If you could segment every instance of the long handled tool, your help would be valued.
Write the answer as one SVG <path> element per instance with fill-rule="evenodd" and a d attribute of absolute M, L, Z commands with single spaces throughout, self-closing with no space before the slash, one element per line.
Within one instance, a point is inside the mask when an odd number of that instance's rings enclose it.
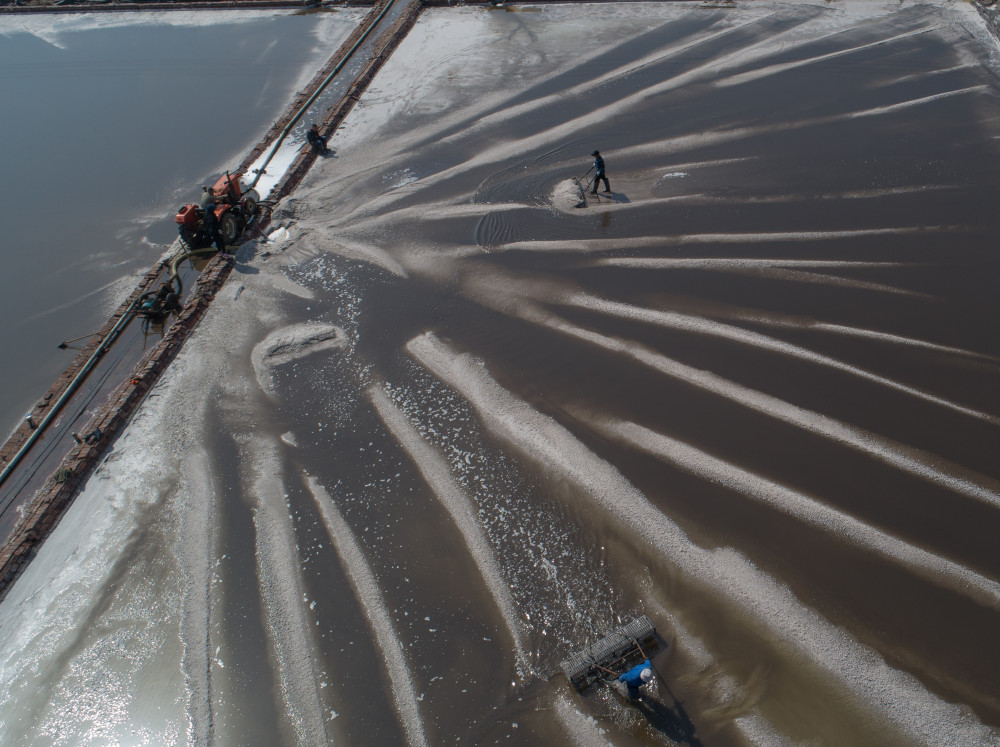
<path fill-rule="evenodd" d="M 601 198 L 596 190 L 596 186 L 597 174 L 593 179 L 589 181 L 585 190 L 585 195 L 596 198 L 598 202 L 601 202 Z M 591 186 L 595 187 L 593 191 L 591 191 Z"/>
<path fill-rule="evenodd" d="M 60 349 L 67 349 L 70 343 L 78 341 L 92 337 L 101 333 L 95 332 L 75 338 L 70 339 L 62 342 L 57 346 Z"/>
<path fill-rule="evenodd" d="M 599 681 L 614 677 L 648 658 L 647 652 L 654 653 L 658 644 L 655 628 L 649 618 L 644 615 L 621 627 L 609 635 L 562 662 L 561 669 L 571 683 L 577 690 L 582 691 Z"/>

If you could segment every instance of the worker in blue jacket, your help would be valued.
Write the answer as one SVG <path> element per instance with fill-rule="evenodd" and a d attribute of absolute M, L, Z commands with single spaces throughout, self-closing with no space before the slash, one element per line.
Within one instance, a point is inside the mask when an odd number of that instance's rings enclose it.
<path fill-rule="evenodd" d="M 596 171 L 596 175 L 593 181 L 593 188 L 591 194 L 597 194 L 598 188 L 598 183 L 603 179 L 605 187 L 604 193 L 611 193 L 609 182 L 606 176 L 604 159 L 601 156 L 599 151 L 595 150 L 591 155 L 595 158 L 594 165 Z"/>
<path fill-rule="evenodd" d="M 648 658 L 641 663 L 637 665 L 618 677 L 618 681 L 624 683 L 628 689 L 628 695 L 631 700 L 637 700 L 640 694 L 639 688 L 652 682 L 654 678 L 651 662 Z"/>

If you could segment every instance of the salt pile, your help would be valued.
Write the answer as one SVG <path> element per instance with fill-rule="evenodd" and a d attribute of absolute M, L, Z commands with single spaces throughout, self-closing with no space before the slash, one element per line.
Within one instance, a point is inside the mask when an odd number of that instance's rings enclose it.
<path fill-rule="evenodd" d="M 574 208 L 583 208 L 587 205 L 584 194 L 583 189 L 577 180 L 567 179 L 558 183 L 553 190 L 550 200 L 554 207 L 561 210 L 570 210 Z"/>

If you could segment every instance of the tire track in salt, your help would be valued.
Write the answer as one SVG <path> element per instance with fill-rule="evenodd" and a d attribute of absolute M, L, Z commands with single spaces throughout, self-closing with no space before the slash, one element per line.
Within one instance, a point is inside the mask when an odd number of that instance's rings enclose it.
<path fill-rule="evenodd" d="M 779 328 L 813 331 L 872 340 L 905 347 L 910 347 L 987 362 L 997 363 L 997 357 L 975 351 L 881 331 L 832 323 L 820 322 L 812 319 L 780 318 L 773 315 L 754 312 L 734 314 L 733 318 L 739 321 L 754 323 Z"/>
<path fill-rule="evenodd" d="M 485 273 L 480 270 L 476 277 L 465 281 L 464 294 L 477 303 L 635 361 L 657 372 L 792 426 L 828 439 L 925 481 L 995 508 L 1000 508 L 1000 481 L 961 466 L 937 455 L 928 453 L 743 385 L 706 370 L 687 365 L 631 340 L 613 337 L 578 326 L 553 313 L 533 300 L 534 284 L 510 289 L 511 279 Z M 449 273 L 448 267 L 439 263 L 432 265 L 425 262 L 412 268 L 433 276 Z"/>
<path fill-rule="evenodd" d="M 412 678 L 407 660 L 381 592 L 379 584 L 350 528 L 336 507 L 332 498 L 314 476 L 308 476 L 307 483 L 328 534 L 343 565 L 344 570 L 374 634 L 385 663 L 398 716 L 409 744 L 427 746 L 427 741 Z"/>
<path fill-rule="evenodd" d="M 840 269 L 878 269 L 904 267 L 907 263 L 883 261 L 875 261 L 788 259 L 709 257 L 701 258 L 621 257 L 609 257 L 593 261 L 595 265 L 645 269 L 702 269 L 711 270 L 773 268 Z"/>
<path fill-rule="evenodd" d="M 686 365 L 634 342 L 600 334 L 575 325 L 537 307 L 532 308 L 522 304 L 514 315 L 614 353 L 630 358 L 658 372 L 803 430 L 829 439 L 928 482 L 996 508 L 1000 508 L 1000 483 L 935 455 L 925 453 L 874 433 L 737 383 L 713 373 Z"/>
<path fill-rule="evenodd" d="M 579 496 L 590 501 L 593 507 L 669 565 L 676 566 L 691 582 L 737 610 L 775 642 L 823 670 L 861 707 L 871 711 L 913 742 L 1000 745 L 1000 734 L 969 716 L 967 710 L 933 696 L 913 675 L 891 668 L 881 656 L 803 605 L 785 586 L 760 571 L 733 549 L 706 550 L 693 544 L 681 529 L 656 508 L 610 464 L 593 453 L 559 424 L 500 386 L 471 355 L 458 353 L 427 332 L 406 344 L 409 354 L 436 377 L 466 398 L 487 428 L 519 452 L 577 486 Z M 920 724 L 913 721 L 915 708 L 925 715 Z"/>
<path fill-rule="evenodd" d="M 379 387 L 371 387 L 368 391 L 369 398 L 383 423 L 408 455 L 438 500 L 451 517 L 478 569 L 504 621 L 515 647 L 522 678 L 532 671 L 525 646 L 523 625 L 490 544 L 480 527 L 474 507 L 459 485 L 452 479 L 447 461 L 433 446 L 426 442 L 406 416 Z"/>
<path fill-rule="evenodd" d="M 719 87 L 728 87 L 755 81 L 801 67 L 825 62 L 882 46 L 887 46 L 896 42 L 937 30 L 937 26 L 920 28 L 851 48 L 784 63 L 778 63 L 758 68 L 754 70 L 729 76 L 714 83 Z"/>
<path fill-rule="evenodd" d="M 810 272 L 800 268 L 822 269 L 843 268 L 869 268 L 898 267 L 904 264 L 893 262 L 858 262 L 827 260 L 734 259 L 724 258 L 676 258 L 619 258 L 613 257 L 596 261 L 597 265 L 638 269 L 660 269 L 699 270 L 730 273 L 753 277 L 761 277 L 787 281 L 849 288 L 909 296 L 928 298 L 926 294 L 885 284 L 819 272 Z"/>
<path fill-rule="evenodd" d="M 643 236 L 614 239 L 573 239 L 535 240 L 506 243 L 492 248 L 493 252 L 514 250 L 556 252 L 581 252 L 618 251 L 642 248 L 662 248 L 666 246 L 718 243 L 723 244 L 739 244 L 820 241 L 840 241 L 844 239 L 937 232 L 958 231 L 961 227 L 949 226 L 900 226 L 893 227 L 828 231 L 797 231 L 777 232 L 681 234 L 654 236 Z M 633 258 L 637 261 L 655 261 L 655 259 Z M 633 203 L 640 206 L 646 203 Z"/>
<path fill-rule="evenodd" d="M 286 501 L 284 485 L 279 475 L 280 463 L 276 445 L 261 438 L 246 439 L 252 457 L 247 461 L 256 472 L 251 494 L 255 504 L 252 516 L 255 528 L 257 569 L 269 641 L 274 650 L 274 659 L 277 665 L 278 686 L 287 717 L 293 728 L 298 745 L 330 745 L 330 737 L 327 733 L 323 705 L 317 686 L 318 679 L 313 664 L 318 659 L 314 639 L 305 618 L 303 606 L 304 593 L 299 570 L 300 566 L 294 529 Z"/>
<path fill-rule="evenodd" d="M 770 506 L 807 524 L 816 527 L 853 545 L 907 569 L 925 580 L 971 599 L 980 605 L 1000 611 L 1000 584 L 959 564 L 924 550 L 806 495 L 742 469 L 678 440 L 631 422 L 581 416 L 582 420 L 607 437 L 618 440 L 700 477 Z"/>
<path fill-rule="evenodd" d="M 907 99 L 894 104 L 775 124 L 739 127 L 675 136 L 615 150 L 616 158 L 631 158 L 642 159 L 657 155 L 665 155 L 703 149 L 707 147 L 737 142 L 765 135 L 774 135 L 814 127 L 819 127 L 871 116 L 879 116 L 912 107 L 933 103 L 950 97 L 976 93 L 991 94 L 989 85 L 981 84 L 922 97 Z"/>
<path fill-rule="evenodd" d="M 603 299 L 583 293 L 576 293 L 562 300 L 563 304 L 625 319 L 651 324 L 659 327 L 706 335 L 776 353 L 845 373 L 994 425 L 1000 424 L 1000 419 L 992 415 L 871 372 L 853 365 L 787 342 L 739 327 L 703 318 L 676 312 L 653 310 Z"/>
<path fill-rule="evenodd" d="M 880 261 L 715 258 L 608 257 L 591 261 L 592 266 L 607 266 L 631 269 L 668 269 L 720 271 L 740 272 L 743 267 L 749 268 L 747 275 L 760 274 L 751 271 L 759 267 L 874 269 L 918 266 L 914 263 Z M 811 317 L 762 311 L 753 309 L 737 311 L 713 311 L 713 316 L 723 316 L 737 322 L 758 324 L 781 329 L 806 330 L 874 340 L 899 346 L 910 347 L 989 362 L 1000 361 L 996 356 L 967 349 L 877 330 L 819 321 Z M 902 290 L 881 284 L 872 284 L 872 289 L 918 296 L 925 294 Z M 784 277 L 775 272 L 774 277 Z"/>
<path fill-rule="evenodd" d="M 193 450 L 186 456 L 183 478 L 178 494 L 185 497 L 190 508 L 182 517 L 178 534 L 182 542 L 184 558 L 183 569 L 186 580 L 180 625 L 182 649 L 181 667 L 185 680 L 188 734 L 196 743 L 211 744 L 214 738 L 213 667 L 218 662 L 212 652 L 213 577 L 217 569 L 212 566 L 211 559 L 216 549 L 217 486 L 211 474 L 205 453 Z M 193 496 L 205 496 L 196 501 Z"/>

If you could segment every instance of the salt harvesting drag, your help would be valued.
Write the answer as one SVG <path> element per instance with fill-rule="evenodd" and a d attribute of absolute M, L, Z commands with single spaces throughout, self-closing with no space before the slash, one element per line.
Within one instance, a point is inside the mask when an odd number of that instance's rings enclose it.
<path fill-rule="evenodd" d="M 766 0 L 465 5 L 399 0 L 359 7 L 247 1 L 241 9 L 65 6 L 0 7 L 0 43 L 26 59 L 0 67 L 4 96 L 34 94 L 80 68 L 74 87 L 111 88 L 122 74 L 102 53 L 170 74 L 145 84 L 180 87 L 186 71 L 255 78 L 261 90 L 227 100 L 254 128 L 195 126 L 217 154 L 185 162 L 165 152 L 156 206 L 136 207 L 136 226 L 101 252 L 103 296 L 81 270 L 68 308 L 45 310 L 46 352 L 5 331 L 8 438 L 1 451 L 0 745 L 178 744 L 1000 745 L 1000 550 L 998 270 L 1000 73 L 998 10 L 962 0 Z M 228 61 L 190 66 L 155 46 L 205 45 L 216 35 Z M 218 90 L 186 86 L 191 110 L 218 105 Z M 68 365 L 59 341 L 78 356 L 46 392 L 37 372 Z M 38 293 L 7 269 L 3 295 Z M 84 251 L 88 232 L 77 226 L 58 251 Z M 119 156 L 111 182 L 126 183 L 130 159 Z"/>

